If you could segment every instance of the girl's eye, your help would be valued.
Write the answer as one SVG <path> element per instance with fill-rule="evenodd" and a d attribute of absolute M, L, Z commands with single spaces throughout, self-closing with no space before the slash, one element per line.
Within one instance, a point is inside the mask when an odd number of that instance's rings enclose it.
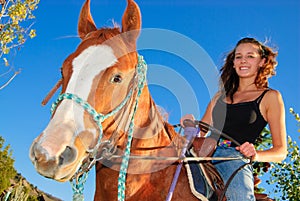
<path fill-rule="evenodd" d="M 111 80 L 112 83 L 121 83 L 122 81 L 122 76 L 119 74 L 117 74 L 113 76 Z"/>
<path fill-rule="evenodd" d="M 255 56 L 253 55 L 249 55 L 245 56 L 245 58 L 255 58 Z M 235 56 L 235 59 L 242 59 L 242 56 Z"/>

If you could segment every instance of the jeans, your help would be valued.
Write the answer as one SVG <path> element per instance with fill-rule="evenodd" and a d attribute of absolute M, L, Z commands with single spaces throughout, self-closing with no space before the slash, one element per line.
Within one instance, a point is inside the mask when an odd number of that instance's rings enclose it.
<path fill-rule="evenodd" d="M 227 201 L 255 201 L 254 190 L 254 186 L 253 169 L 252 165 L 247 165 L 237 173 L 232 180 L 229 185 L 226 192 Z M 218 161 L 216 160 L 212 161 L 216 168 L 220 174 L 223 180 L 225 185 L 232 174 L 237 169 L 244 164 L 249 161 L 246 159 L 239 160 L 232 160 Z M 240 157 L 243 155 L 233 147 L 224 147 L 218 146 L 214 152 L 213 157 Z"/>

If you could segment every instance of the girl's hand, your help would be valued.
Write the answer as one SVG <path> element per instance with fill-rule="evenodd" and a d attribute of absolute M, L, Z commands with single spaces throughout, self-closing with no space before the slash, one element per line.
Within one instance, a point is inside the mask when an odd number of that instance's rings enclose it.
<path fill-rule="evenodd" d="M 183 122 L 185 119 L 189 119 L 194 121 L 195 119 L 193 115 L 191 114 L 187 114 L 185 115 L 180 119 L 180 123 L 182 127 L 184 127 Z"/>
<path fill-rule="evenodd" d="M 250 158 L 254 159 L 257 153 L 253 144 L 248 142 L 246 142 L 241 145 L 237 147 L 236 146 L 236 150 L 240 151 L 240 153 L 241 153 L 245 156 L 249 158 Z"/>

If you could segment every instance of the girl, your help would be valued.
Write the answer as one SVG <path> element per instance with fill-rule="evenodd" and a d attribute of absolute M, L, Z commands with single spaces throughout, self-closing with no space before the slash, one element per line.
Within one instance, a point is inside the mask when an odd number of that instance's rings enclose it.
<path fill-rule="evenodd" d="M 287 152 L 284 104 L 280 92 L 276 90 L 268 88 L 268 78 L 275 74 L 276 60 L 277 53 L 273 52 L 271 48 L 264 45 L 253 38 L 244 38 L 239 41 L 235 47 L 227 56 L 224 64 L 220 70 L 221 74 L 220 79 L 220 89 L 210 102 L 201 121 L 211 125 L 236 140 L 238 145 L 228 139 L 218 136 L 214 133 L 204 141 L 203 147 L 198 154 L 203 156 L 202 152 L 206 154 L 212 150 L 211 147 L 216 148 L 213 154 L 214 157 L 241 157 L 250 158 L 255 161 L 268 162 L 278 162 L 283 160 L 286 156 Z M 250 165 L 246 165 L 243 169 L 236 174 L 231 182 L 226 192 L 227 201 L 255 200 L 254 193 L 253 170 Z M 247 162 L 247 159 L 239 160 L 213 161 L 215 166 L 226 183 L 234 171 Z M 265 151 L 255 150 L 254 143 L 263 129 L 268 123 L 272 137 L 272 147 Z M 193 119 L 193 115 L 187 115 L 182 118 L 182 122 L 187 119 Z M 202 137 L 206 133 L 201 133 Z"/>

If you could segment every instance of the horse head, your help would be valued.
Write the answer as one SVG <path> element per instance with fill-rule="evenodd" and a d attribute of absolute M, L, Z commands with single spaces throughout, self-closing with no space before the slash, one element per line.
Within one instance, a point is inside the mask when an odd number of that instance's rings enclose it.
<path fill-rule="evenodd" d="M 85 160 L 90 157 L 91 152 L 95 151 L 95 146 L 99 145 L 99 135 L 103 134 L 101 142 L 114 142 L 114 146 L 121 145 L 125 140 L 124 133 L 124 129 L 128 128 L 128 120 L 132 115 L 132 107 L 133 97 L 137 96 L 137 92 L 132 90 L 137 84 L 137 76 L 138 55 L 136 51 L 136 42 L 140 32 L 141 26 L 141 19 L 139 7 L 133 0 L 128 0 L 126 9 L 122 18 L 122 27 L 104 28 L 97 29 L 90 12 L 90 1 L 86 0 L 81 10 L 78 26 L 78 32 L 81 42 L 75 51 L 66 58 L 61 69 L 62 77 L 62 90 L 60 98 L 55 102 L 51 119 L 49 123 L 42 133 L 35 139 L 30 148 L 30 158 L 36 169 L 42 175 L 60 181 L 67 181 L 75 174 Z M 136 116 L 135 123 L 141 125 L 149 120 L 149 115 L 137 111 Z M 146 87 L 141 91 L 143 98 L 138 104 L 143 105 L 150 98 Z M 118 111 L 114 110 L 118 107 Z M 115 135 L 116 131 L 119 135 Z M 100 153 L 93 153 L 96 155 Z"/>

